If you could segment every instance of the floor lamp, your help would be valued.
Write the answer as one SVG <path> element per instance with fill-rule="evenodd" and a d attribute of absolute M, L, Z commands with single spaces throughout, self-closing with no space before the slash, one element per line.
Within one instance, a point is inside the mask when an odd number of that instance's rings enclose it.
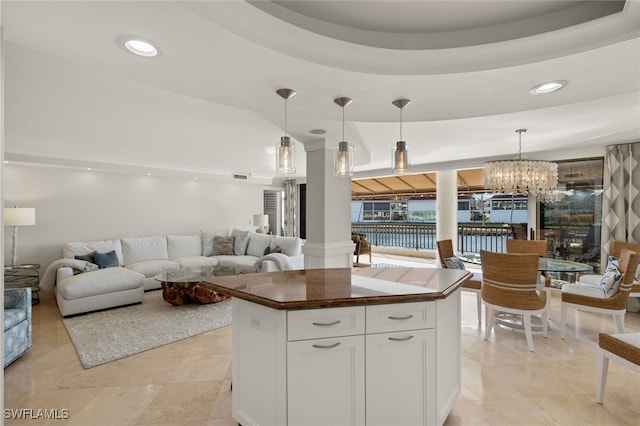
<path fill-rule="evenodd" d="M 26 226 L 35 225 L 35 208 L 19 208 L 15 207 L 13 208 L 4 208 L 4 226 L 13 226 L 12 241 L 12 262 L 11 266 L 17 266 L 17 255 L 18 233 L 18 226 Z"/>

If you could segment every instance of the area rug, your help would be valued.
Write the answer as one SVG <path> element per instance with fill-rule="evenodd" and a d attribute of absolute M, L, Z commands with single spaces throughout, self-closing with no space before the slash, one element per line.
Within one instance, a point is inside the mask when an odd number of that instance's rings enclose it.
<path fill-rule="evenodd" d="M 63 319 L 64 324 L 73 343 L 82 365 L 86 369 L 213 330 L 231 324 L 231 301 L 227 300 L 219 303 L 201 305 L 197 304 L 173 306 L 163 300 L 161 291 L 152 291 L 144 294 L 142 304 L 119 308 Z"/>

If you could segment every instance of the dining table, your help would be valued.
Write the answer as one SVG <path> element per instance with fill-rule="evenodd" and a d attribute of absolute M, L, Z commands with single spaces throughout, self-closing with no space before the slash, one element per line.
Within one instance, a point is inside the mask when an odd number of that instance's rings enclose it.
<path fill-rule="evenodd" d="M 540 257 L 538 264 L 538 270 L 542 273 L 552 274 L 556 277 L 550 280 L 550 285 L 544 289 L 547 291 L 547 304 L 550 304 L 551 294 L 549 289 L 561 289 L 563 284 L 575 284 L 577 273 L 586 274 L 593 273 L 593 267 L 587 264 L 564 259 Z M 501 312 L 496 313 L 496 319 L 499 324 L 512 328 L 519 329 L 523 329 L 522 322 L 520 316 Z M 458 257 L 465 262 L 477 265 L 481 265 L 481 258 L 479 253 L 464 253 Z M 533 316 L 532 331 L 542 331 L 543 327 L 541 319 Z M 563 280 L 563 273 L 567 279 Z"/>

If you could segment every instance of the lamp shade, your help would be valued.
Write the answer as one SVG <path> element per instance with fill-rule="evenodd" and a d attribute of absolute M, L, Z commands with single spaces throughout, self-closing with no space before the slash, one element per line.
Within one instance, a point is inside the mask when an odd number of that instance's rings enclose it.
<path fill-rule="evenodd" d="M 36 224 L 35 217 L 35 208 L 4 208 L 4 224 L 7 226 L 28 226 Z"/>
<path fill-rule="evenodd" d="M 253 226 L 263 227 L 268 225 L 269 224 L 268 219 L 269 219 L 268 215 L 258 214 L 254 215 L 253 214 L 252 222 Z"/>

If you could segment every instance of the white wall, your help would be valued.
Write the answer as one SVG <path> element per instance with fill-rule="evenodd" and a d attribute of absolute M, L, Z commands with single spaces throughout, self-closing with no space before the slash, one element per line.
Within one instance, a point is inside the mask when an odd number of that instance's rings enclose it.
<path fill-rule="evenodd" d="M 41 273 L 52 260 L 60 259 L 64 242 L 162 234 L 199 234 L 200 230 L 241 229 L 256 229 L 249 224 L 253 214 L 261 213 L 263 209 L 263 186 L 245 182 L 223 181 L 211 181 L 170 178 L 33 166 L 5 164 L 3 168 L 4 207 L 36 207 L 36 225 L 18 228 L 18 263 L 38 263 L 42 265 Z M 4 256 L 5 264 L 10 264 L 11 251 L 10 230 L 5 229 Z"/>

